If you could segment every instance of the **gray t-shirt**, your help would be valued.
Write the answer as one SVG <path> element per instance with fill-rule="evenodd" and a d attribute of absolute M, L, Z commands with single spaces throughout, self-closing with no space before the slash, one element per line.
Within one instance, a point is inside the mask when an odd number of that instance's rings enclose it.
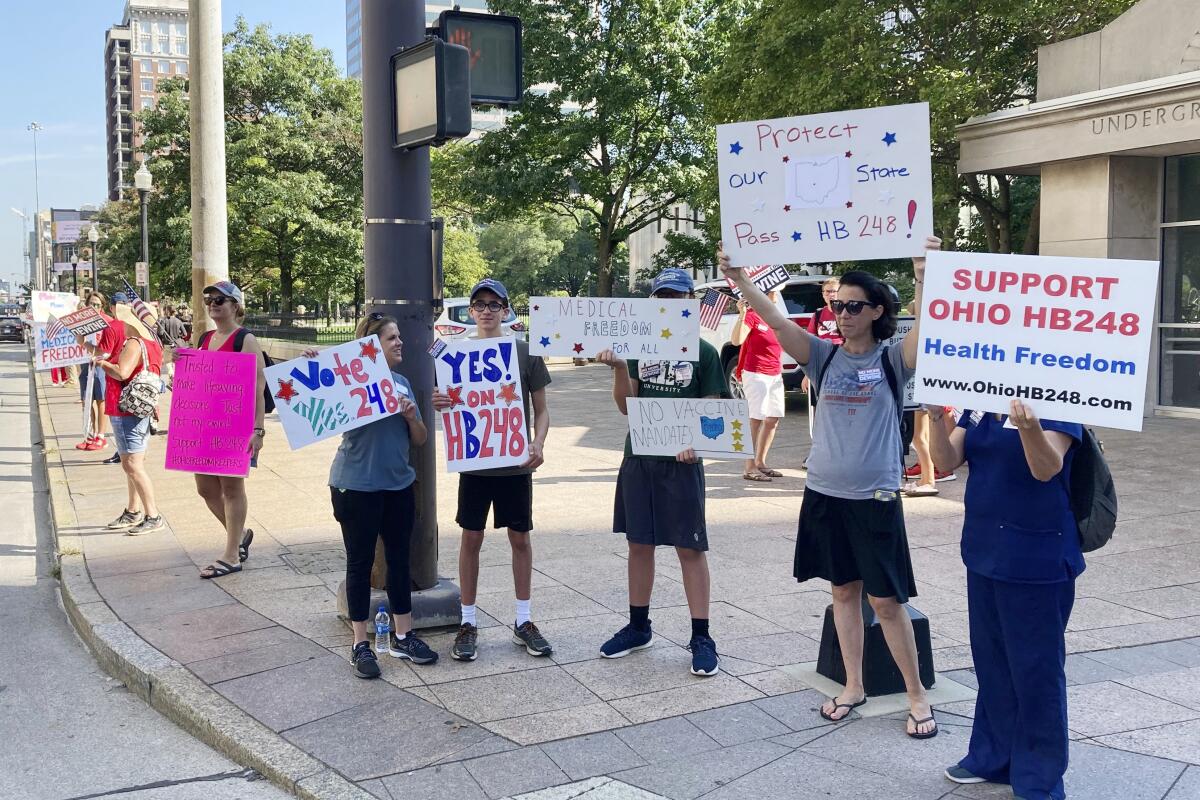
<path fill-rule="evenodd" d="M 410 434 L 407 420 L 398 413 L 379 421 L 344 433 L 330 470 L 329 485 L 337 489 L 370 492 L 404 490 L 415 481 L 415 471 L 409 461 L 410 445 Z M 403 375 L 393 371 L 392 376 L 397 392 L 416 402 L 411 385 Z M 418 405 L 417 420 L 421 416 Z"/>
<path fill-rule="evenodd" d="M 820 387 L 814 423 L 813 442 L 808 464 L 807 487 L 825 495 L 846 499 L 871 499 L 876 490 L 896 491 L 901 485 L 900 455 L 901 442 L 896 401 L 882 366 L 881 355 L 885 345 L 881 343 L 867 354 L 853 355 L 841 348 L 830 363 L 827 377 L 819 373 L 834 347 L 830 342 L 810 337 L 811 352 L 808 363 L 803 368 L 811 383 Z M 913 372 L 904 365 L 902 347 L 888 347 L 887 355 L 896 375 L 899 387 L 903 387 Z"/>

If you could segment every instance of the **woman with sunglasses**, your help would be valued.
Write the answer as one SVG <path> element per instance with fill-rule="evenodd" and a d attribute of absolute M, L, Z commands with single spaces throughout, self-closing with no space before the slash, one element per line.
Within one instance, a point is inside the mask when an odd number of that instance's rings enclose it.
<path fill-rule="evenodd" d="M 244 297 L 240 288 L 228 281 L 220 281 L 205 288 L 203 298 L 207 313 L 215 328 L 204 333 L 198 342 L 197 349 L 230 352 L 246 352 L 255 354 L 257 369 L 255 400 L 255 428 L 246 448 L 251 454 L 251 467 L 257 467 L 257 458 L 264 441 L 265 389 L 265 362 L 261 347 L 254 336 L 239 325 L 244 316 Z M 240 571 L 249 554 L 249 548 L 253 540 L 253 531 L 244 527 L 249 512 L 244 477 L 195 474 L 197 491 L 211 512 L 225 530 L 226 542 L 221 556 L 201 571 L 200 578 L 212 579 Z"/>
<path fill-rule="evenodd" d="M 910 737 L 922 739 L 934 737 L 938 730 L 919 675 L 912 623 L 903 606 L 916 591 L 900 500 L 901 473 L 900 392 L 916 368 L 919 316 L 899 349 L 884 344 L 896 329 L 895 304 L 889 288 L 869 273 L 855 271 L 842 275 L 837 297 L 830 305 L 844 340 L 839 347 L 796 326 L 719 251 L 721 268 L 775 332 L 784 350 L 802 366 L 820 401 L 798 529 L 793 573 L 799 582 L 819 577 L 831 582 L 835 623 L 847 677 L 844 692 L 824 703 L 819 714 L 828 721 L 838 722 L 867 701 L 861 672 L 864 634 L 861 600 L 864 591 L 882 626 L 888 647 L 904 678 L 910 709 L 905 730 Z M 920 305 L 925 258 L 913 258 L 917 309 Z M 940 249 L 940 239 L 928 237 L 925 249 Z"/>

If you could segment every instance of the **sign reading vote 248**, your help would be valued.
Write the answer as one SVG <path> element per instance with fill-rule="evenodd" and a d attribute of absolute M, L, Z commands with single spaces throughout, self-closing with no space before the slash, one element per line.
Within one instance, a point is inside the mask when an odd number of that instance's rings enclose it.
<path fill-rule="evenodd" d="M 296 449 L 388 417 L 398 412 L 401 389 L 395 385 L 378 337 L 373 335 L 321 351 L 315 359 L 299 358 L 268 367 L 265 372 L 268 388 L 274 396 L 277 410 L 291 448 Z"/>
<path fill-rule="evenodd" d="M 438 386 L 450 399 L 452 406 L 442 412 L 442 425 L 446 446 L 448 471 L 457 472 L 519 465 L 527 460 L 527 424 L 524 413 L 523 392 L 515 340 L 495 338 L 478 340 L 461 340 L 448 345 L 434 358 Z"/>

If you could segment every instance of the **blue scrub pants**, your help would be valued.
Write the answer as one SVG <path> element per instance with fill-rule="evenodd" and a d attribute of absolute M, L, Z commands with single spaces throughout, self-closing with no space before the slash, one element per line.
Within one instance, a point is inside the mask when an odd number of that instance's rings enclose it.
<path fill-rule="evenodd" d="M 1068 765 L 1068 738 L 1064 635 L 1074 600 L 1075 580 L 1044 584 L 1013 583 L 989 578 L 967 570 L 971 649 L 979 686 L 973 727 L 968 753 L 959 766 L 992 782 L 1011 784 L 1014 795 L 1025 800 L 1062 800 L 1065 796 L 1063 777 Z"/>

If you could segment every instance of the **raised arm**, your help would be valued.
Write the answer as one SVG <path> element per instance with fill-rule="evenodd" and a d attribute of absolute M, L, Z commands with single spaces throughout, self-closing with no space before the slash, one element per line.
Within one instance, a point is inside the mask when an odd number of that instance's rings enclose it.
<path fill-rule="evenodd" d="M 743 296 L 766 323 L 773 329 L 782 348 L 800 365 L 807 365 L 810 357 L 812 337 L 809 333 L 791 321 L 770 299 L 747 278 L 744 270 L 732 267 L 729 258 L 720 248 L 717 253 L 719 266 L 724 276 L 734 282 Z"/>
<path fill-rule="evenodd" d="M 902 352 L 905 365 L 910 369 L 915 369 L 919 348 L 919 331 L 926 257 L 917 257 L 913 259 L 914 281 L 914 290 L 913 312 L 915 317 L 913 327 L 906 335 L 902 342 Z M 942 242 L 940 238 L 931 235 L 925 239 L 925 251 L 940 250 Z"/>
<path fill-rule="evenodd" d="M 746 314 L 749 306 L 745 299 L 737 300 L 737 306 L 739 313 L 738 317 L 731 330 L 730 337 L 730 344 L 736 347 L 740 347 L 745 341 L 748 335 L 748 327 L 746 324 Z"/>
<path fill-rule="evenodd" d="M 1015 399 L 1011 403 L 1009 418 L 1019 433 L 1027 463 L 1033 476 L 1040 481 L 1049 481 L 1062 471 L 1065 455 L 1072 443 L 1071 437 L 1059 431 L 1047 431 L 1042 428 L 1040 421 L 1031 409 L 1020 401 Z"/>
<path fill-rule="evenodd" d="M 607 364 L 613 371 L 614 381 L 612 395 L 615 403 L 620 412 L 624 415 L 628 415 L 627 398 L 637 396 L 637 387 L 636 382 L 630 378 L 627 362 L 622 358 L 617 356 L 612 350 L 608 349 L 600 352 L 595 359 L 600 363 Z"/>

